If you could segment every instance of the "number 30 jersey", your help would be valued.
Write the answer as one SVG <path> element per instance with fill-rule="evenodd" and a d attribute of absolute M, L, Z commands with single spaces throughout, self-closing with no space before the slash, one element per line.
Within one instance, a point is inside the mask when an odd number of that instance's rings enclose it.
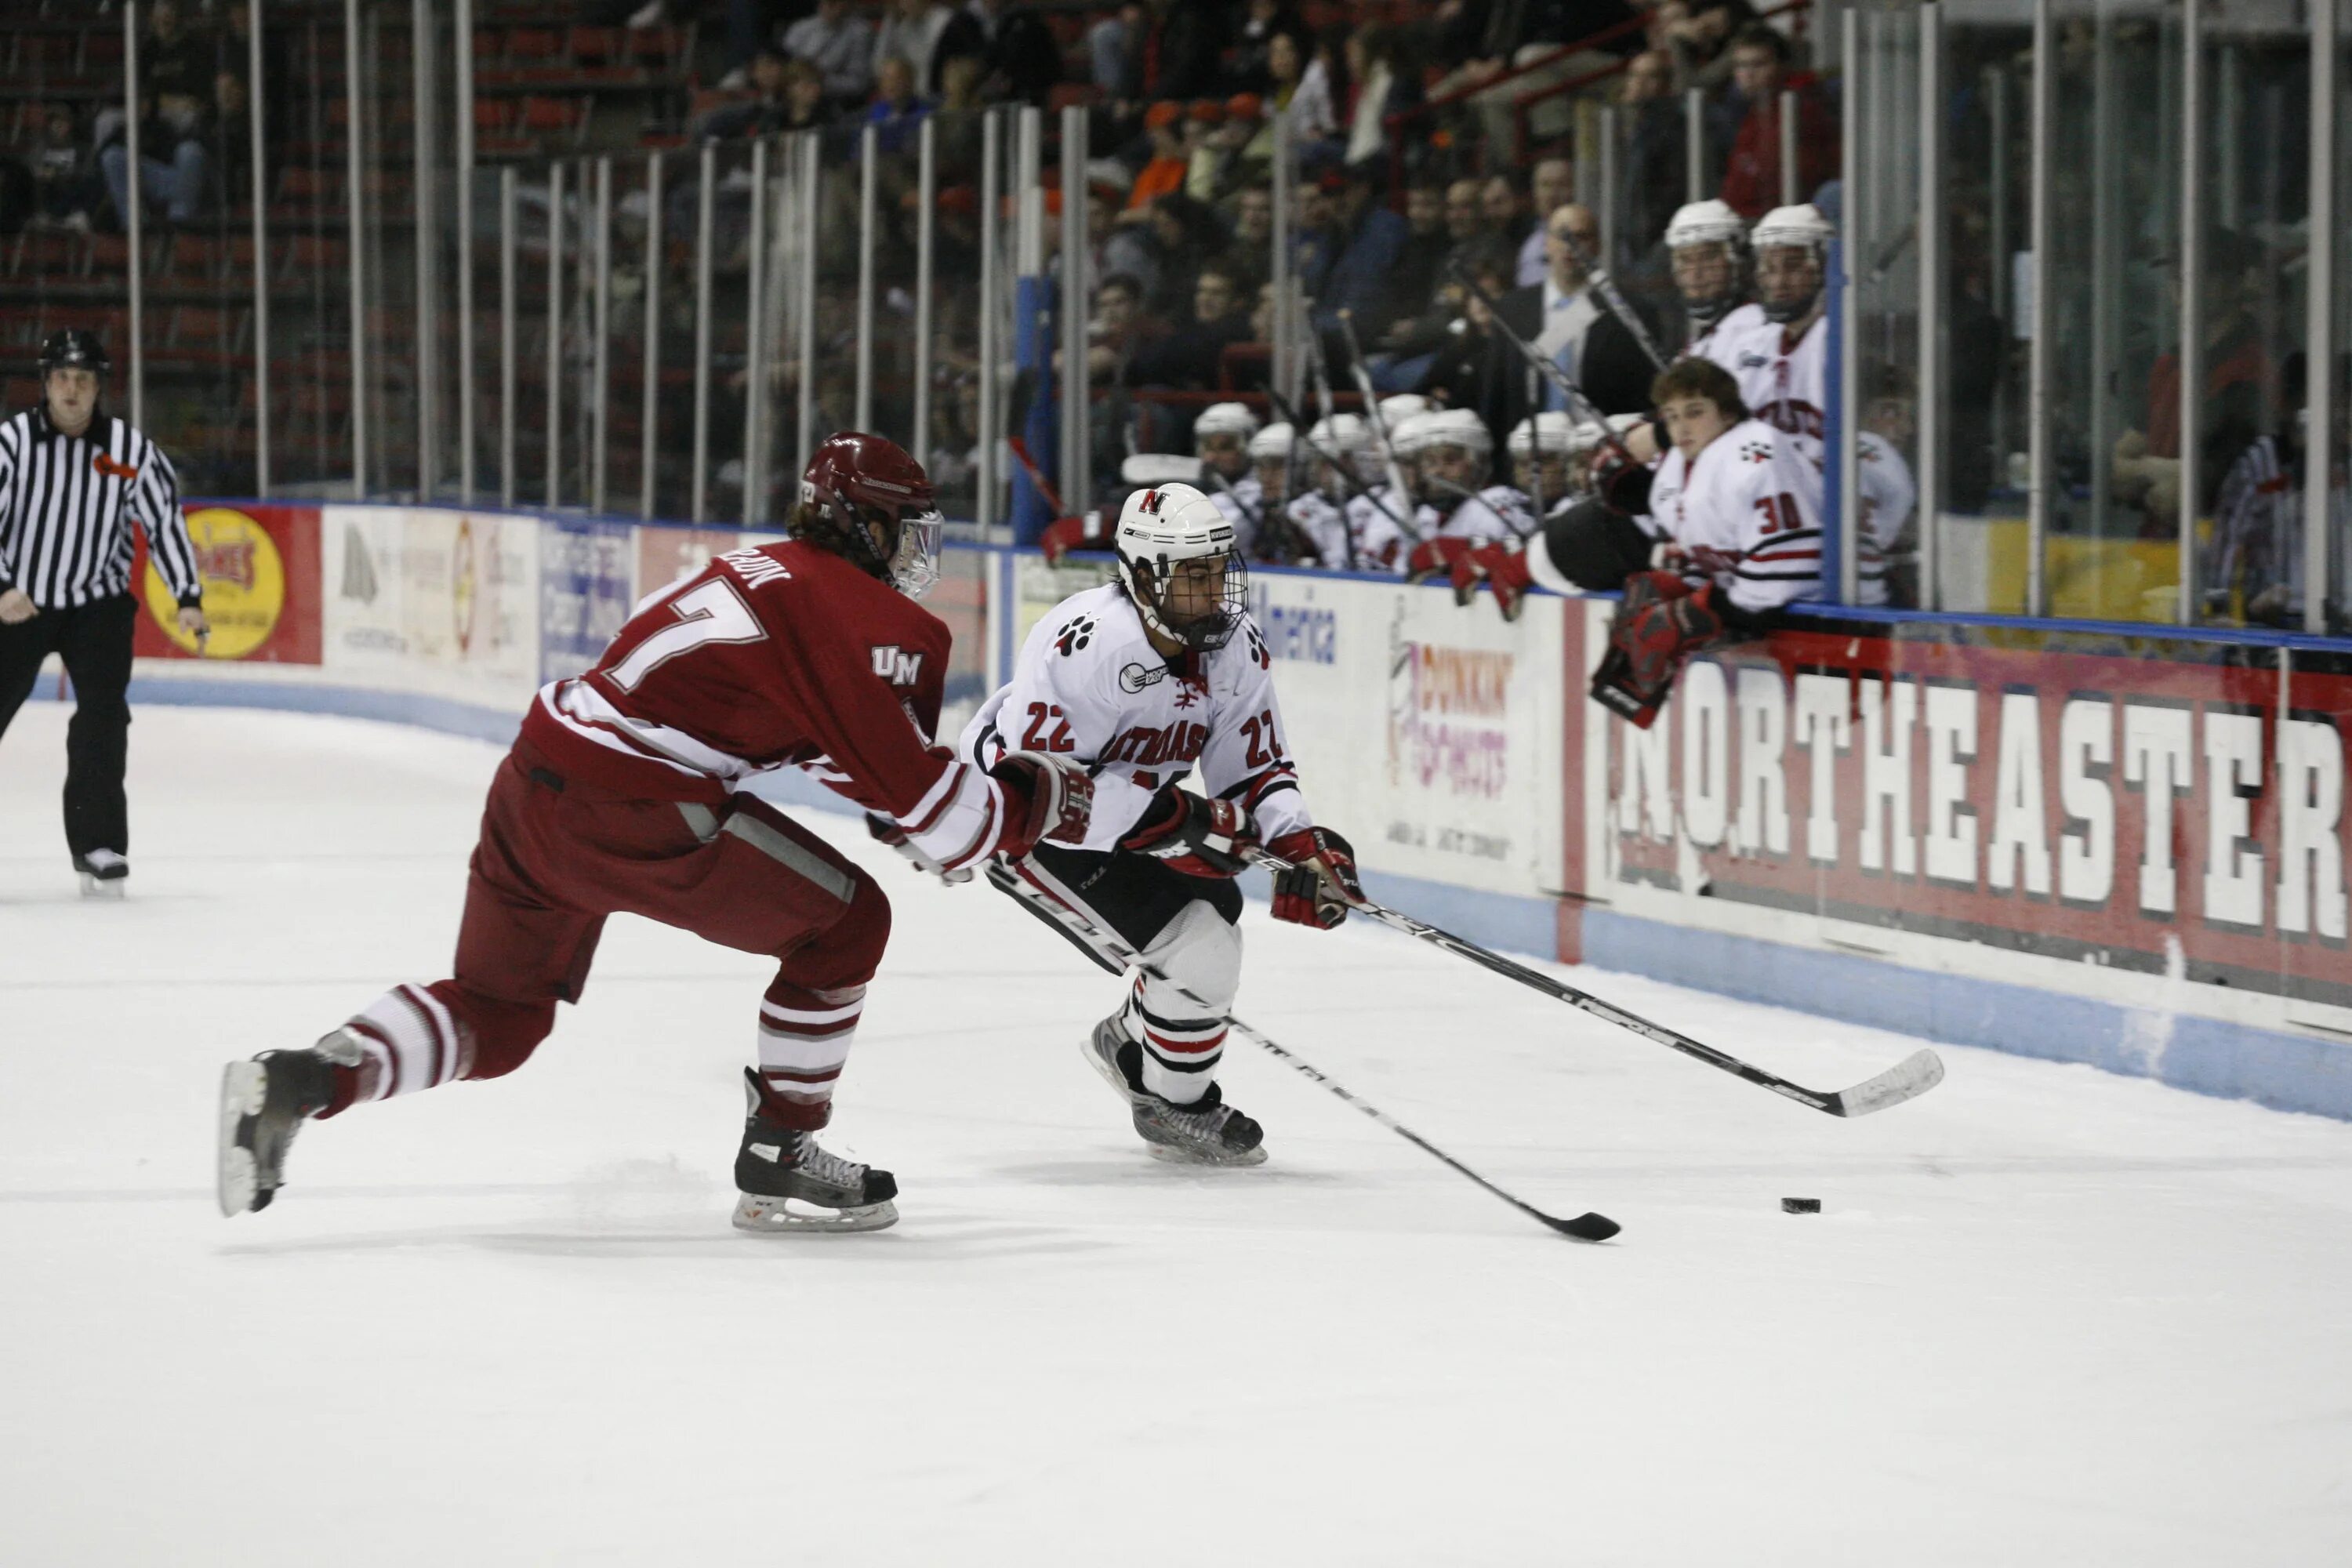
<path fill-rule="evenodd" d="M 1679 448 L 1669 448 L 1651 486 L 1651 513 L 1661 533 L 1683 556 L 1686 574 L 1708 577 L 1742 610 L 1772 610 L 1819 590 L 1822 553 L 1821 473 L 1792 437 L 1758 419 L 1748 419 L 1720 436 L 1687 463 Z"/>
<path fill-rule="evenodd" d="M 944 624 L 894 589 L 832 554 L 795 541 L 726 552 L 698 574 L 643 600 L 590 672 L 541 689 L 524 720 L 521 736 L 565 776 L 638 799 L 717 804 L 753 774 L 797 765 L 865 808 L 897 819 L 929 858 L 952 868 L 974 863 L 993 850 L 1008 812 L 1000 784 L 933 742 L 951 638 Z"/>
<path fill-rule="evenodd" d="M 1223 648 L 1170 660 L 1151 647 L 1139 615 L 1121 584 L 1114 582 L 1070 597 L 1046 615 L 1025 639 L 1011 682 L 985 701 L 959 741 L 959 752 L 983 769 L 1010 751 L 1066 753 L 1087 764 L 1096 784 L 1092 821 L 1083 848 L 1108 851 L 1130 831 L 1157 791 L 1199 769 L 1204 793 L 1244 805 L 1266 840 L 1312 825 L 1286 749 L 1265 643 L 1246 614 Z"/>

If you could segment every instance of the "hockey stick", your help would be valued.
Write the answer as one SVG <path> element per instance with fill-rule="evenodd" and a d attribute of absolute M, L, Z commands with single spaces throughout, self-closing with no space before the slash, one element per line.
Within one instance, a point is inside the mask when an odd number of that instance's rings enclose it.
<path fill-rule="evenodd" d="M 1049 503 L 1057 517 L 1069 515 L 1056 489 L 1038 468 L 1028 451 L 1024 437 L 1007 437 L 1007 445 L 1036 489 Z"/>
<path fill-rule="evenodd" d="M 1586 274 L 1588 283 L 1658 371 L 1666 370 L 1668 363 L 1640 319 L 1591 249 L 1574 236 L 1563 234 L 1562 237 Z"/>
<path fill-rule="evenodd" d="M 1380 407 L 1379 401 L 1352 324 L 1352 311 L 1342 308 L 1337 313 L 1350 358 L 1349 370 L 1364 405 L 1367 423 L 1374 437 L 1393 493 L 1401 504 L 1412 507 L 1412 491 L 1406 484 Z"/>
<path fill-rule="evenodd" d="M 1319 334 L 1314 330 L 1310 319 L 1303 319 L 1307 363 L 1313 381 L 1322 422 L 1328 423 L 1334 412 L 1334 402 L 1321 348 Z M 1360 569 L 1354 530 L 1346 524 L 1344 508 L 1340 531 L 1346 552 L 1346 568 L 1352 572 Z M 1298 426 L 1303 435 L 1305 426 Z"/>
<path fill-rule="evenodd" d="M 1509 1193 L 1341 1085 L 1286 1047 L 1231 1015 L 1222 1015 L 1230 1028 L 1474 1183 L 1559 1234 L 1582 1241 L 1601 1242 L 1620 1233 L 1620 1225 L 1592 1211 L 1570 1219 L 1557 1218 Z M 1077 911 L 1024 880 L 999 857 L 991 860 L 987 873 L 990 882 L 1060 931 L 1107 969 L 1113 958 L 1171 987 L 1212 1016 L 1219 1010 L 1174 982 L 1117 936 L 1101 929 Z"/>
<path fill-rule="evenodd" d="M 1613 1005 L 1591 994 L 1539 973 L 1459 937 L 1365 898 L 1350 898 L 1347 905 L 1393 929 L 1448 951 L 1611 1023 L 1817 1110 L 1842 1117 L 1866 1115 L 1916 1097 L 1933 1088 L 1944 1076 L 1944 1067 L 1934 1051 L 1924 1047 L 1881 1074 L 1843 1090 L 1828 1093 L 1809 1089 Z M 1291 863 L 1259 847 L 1244 851 L 1249 861 L 1276 874 L 1297 868 Z"/>
<path fill-rule="evenodd" d="M 1486 307 L 1493 329 L 1507 342 L 1533 369 L 1558 389 L 1579 417 L 1601 428 L 1604 443 L 1633 466 L 1645 467 L 1625 446 L 1608 423 L 1608 418 L 1558 365 L 1541 355 L 1505 321 L 1496 302 L 1464 268 L 1457 268 L 1455 276 L 1469 296 Z"/>

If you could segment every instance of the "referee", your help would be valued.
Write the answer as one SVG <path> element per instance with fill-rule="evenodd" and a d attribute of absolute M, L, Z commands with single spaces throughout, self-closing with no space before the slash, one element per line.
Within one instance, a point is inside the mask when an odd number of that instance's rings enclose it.
<path fill-rule="evenodd" d="M 131 581 L 132 519 L 145 531 L 152 560 L 178 601 L 178 626 L 203 642 L 210 629 L 201 607 L 202 586 L 171 463 L 159 447 L 125 420 L 100 411 L 100 379 L 110 363 L 95 333 L 69 329 L 50 334 L 39 349 L 43 403 L 0 424 L 0 738 L 35 686 L 43 660 L 59 653 L 78 700 L 68 734 L 68 770 L 63 796 L 66 838 L 85 893 L 120 895 L 129 870 L 125 775 L 133 632 L 137 605 Z"/>

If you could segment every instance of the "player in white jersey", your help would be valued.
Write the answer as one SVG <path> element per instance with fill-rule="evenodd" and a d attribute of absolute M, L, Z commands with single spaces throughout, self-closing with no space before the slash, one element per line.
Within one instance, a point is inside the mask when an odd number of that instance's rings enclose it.
<path fill-rule="evenodd" d="M 1367 501 L 1366 460 L 1373 447 L 1369 427 L 1360 416 L 1341 412 L 1319 420 L 1307 433 L 1307 450 L 1302 460 L 1312 474 L 1311 489 L 1289 500 L 1286 511 L 1291 521 L 1313 548 L 1318 564 L 1334 570 L 1384 571 L 1400 548 L 1402 533 L 1388 510 Z"/>
<path fill-rule="evenodd" d="M 1478 545 L 1518 537 L 1517 520 L 1524 514 L 1524 500 L 1509 485 L 1488 483 L 1493 439 L 1482 417 L 1469 409 L 1448 409 L 1430 416 L 1419 431 L 1417 458 L 1424 500 L 1414 519 L 1421 538 L 1408 552 L 1403 570 L 1412 583 L 1449 574 Z"/>
<path fill-rule="evenodd" d="M 1241 549 L 1247 554 L 1262 519 L 1263 489 L 1255 476 L 1248 445 L 1260 430 L 1259 421 L 1244 404 L 1225 401 L 1203 409 L 1194 422 L 1195 452 L 1202 464 L 1202 489 L 1234 526 Z"/>
<path fill-rule="evenodd" d="M 1294 461 L 1295 430 L 1286 421 L 1265 425 L 1248 439 L 1247 448 L 1255 513 L 1235 522 L 1236 544 L 1246 558 L 1284 565 L 1312 554 L 1286 514 L 1297 468 Z"/>
<path fill-rule="evenodd" d="M 1805 457 L 1821 464 L 1826 435 L 1827 339 L 1824 286 L 1828 247 L 1835 230 L 1812 205 L 1802 205 L 1774 209 L 1759 221 L 1751 235 L 1763 320 L 1710 355 L 1736 375 L 1744 402 L 1756 417 L 1795 437 Z"/>
<path fill-rule="evenodd" d="M 1073 756 L 1095 776 L 1094 809 L 1081 847 L 1025 855 L 1013 868 L 1032 886 L 1131 944 L 1146 963 L 1122 1005 L 1093 1029 L 1087 1057 L 1129 1103 L 1136 1129 L 1159 1158 L 1216 1164 L 1254 1164 L 1265 1160 L 1261 1127 L 1224 1103 L 1215 1078 L 1241 970 L 1240 895 L 1232 879 L 1256 841 L 1300 868 L 1276 878 L 1275 918 L 1329 928 L 1360 893 L 1347 841 L 1313 823 L 1285 747 L 1267 647 L 1245 609 L 1246 571 L 1224 517 L 1195 489 L 1171 484 L 1129 497 L 1115 533 L 1120 581 L 1077 595 L 1050 611 L 1024 643 L 1012 682 L 984 703 L 959 742 L 966 757 L 993 761 L 1017 750 Z M 1178 787 L 1199 766 L 1202 795 Z"/>
<path fill-rule="evenodd" d="M 1728 346 L 1766 320 L 1760 306 L 1745 300 L 1746 223 L 1729 205 L 1717 198 L 1685 205 L 1673 216 L 1664 236 L 1674 279 L 1682 304 L 1688 334 L 1681 356 L 1711 358 L 1731 369 Z"/>
<path fill-rule="evenodd" d="M 1916 481 L 1897 446 L 1884 437 L 1865 429 L 1858 434 L 1859 488 L 1861 527 L 1856 535 L 1859 604 L 1880 606 L 1892 602 L 1892 587 L 1895 574 L 1893 560 L 1916 503 Z"/>
<path fill-rule="evenodd" d="M 1659 374 L 1652 392 L 1673 444 L 1650 485 L 1648 506 L 1656 529 L 1669 542 L 1669 566 L 1633 574 L 1610 635 L 1611 647 L 1593 679 L 1592 696 L 1643 728 L 1652 722 L 1682 664 L 1693 651 L 1734 634 L 1769 630 L 1787 604 L 1819 591 L 1822 566 L 1821 472 L 1792 437 L 1748 414 L 1731 374 L 1710 360 L 1685 357 Z"/>

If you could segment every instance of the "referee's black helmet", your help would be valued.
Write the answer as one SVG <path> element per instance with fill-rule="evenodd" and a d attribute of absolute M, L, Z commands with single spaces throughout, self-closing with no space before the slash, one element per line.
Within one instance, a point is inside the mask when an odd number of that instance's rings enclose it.
<path fill-rule="evenodd" d="M 84 369 L 101 374 L 110 368 L 110 362 L 96 332 L 82 329 L 68 328 L 54 331 L 43 340 L 39 349 L 38 368 L 43 379 L 58 369 Z"/>

